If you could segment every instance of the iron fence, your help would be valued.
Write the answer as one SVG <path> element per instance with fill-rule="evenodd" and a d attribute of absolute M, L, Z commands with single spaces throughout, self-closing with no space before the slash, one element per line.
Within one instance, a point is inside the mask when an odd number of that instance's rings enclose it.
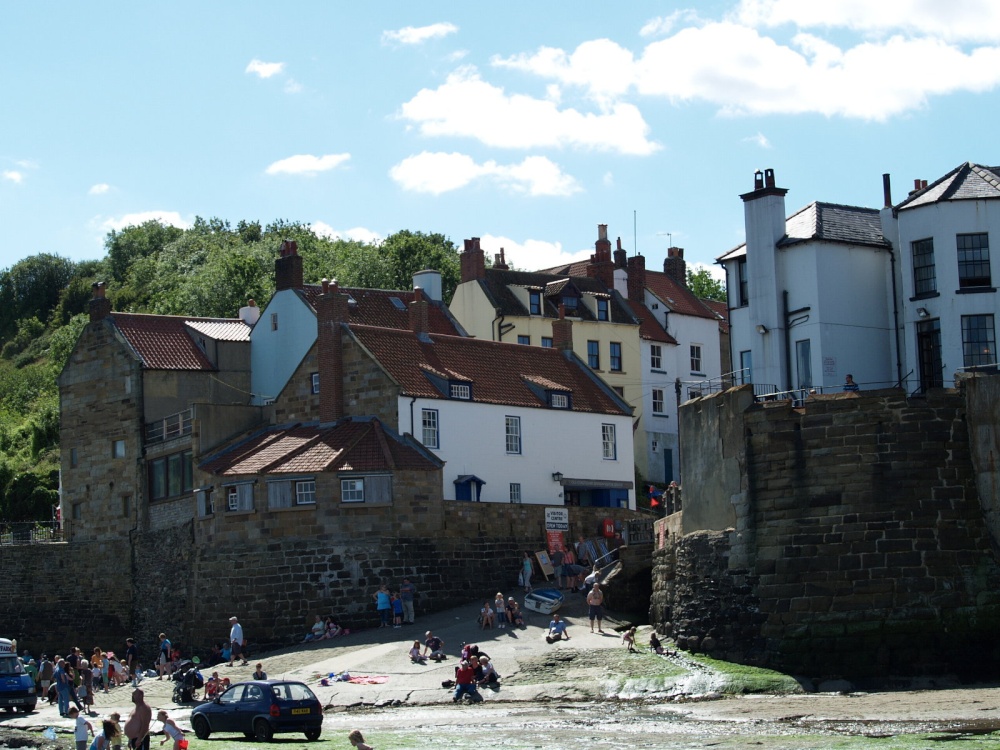
<path fill-rule="evenodd" d="M 62 541 L 63 537 L 60 522 L 0 522 L 0 546 L 45 543 Z"/>

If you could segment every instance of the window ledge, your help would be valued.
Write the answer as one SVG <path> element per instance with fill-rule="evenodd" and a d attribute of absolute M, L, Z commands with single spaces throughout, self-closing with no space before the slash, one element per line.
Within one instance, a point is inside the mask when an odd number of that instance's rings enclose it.
<path fill-rule="evenodd" d="M 215 512 L 207 514 L 195 516 L 197 521 L 203 521 L 213 519 L 216 514 Z"/>
<path fill-rule="evenodd" d="M 665 418 L 669 418 L 668 414 L 664 412 L 651 412 L 652 416 L 655 417 Z"/>
<path fill-rule="evenodd" d="M 702 372 L 691 371 L 690 374 L 695 376 L 706 377 L 706 373 Z"/>
<path fill-rule="evenodd" d="M 295 512 L 315 510 L 317 505 L 316 503 L 309 504 L 293 505 L 288 507 L 268 508 L 268 512 Z"/>
<path fill-rule="evenodd" d="M 909 301 L 917 301 L 927 299 L 935 298 L 940 296 L 940 293 L 936 291 L 932 292 L 926 292 L 915 295 L 909 298 Z"/>
<path fill-rule="evenodd" d="M 223 512 L 226 517 L 247 516 L 255 515 L 258 511 L 255 509 L 248 510 L 239 510 L 233 511 L 227 510 Z"/>
<path fill-rule="evenodd" d="M 651 368 L 650 372 L 660 374 L 664 374 L 664 375 L 668 374 L 667 371 L 661 369 Z"/>
<path fill-rule="evenodd" d="M 997 287 L 971 287 L 956 289 L 955 294 L 973 294 L 994 293 L 997 291 Z"/>

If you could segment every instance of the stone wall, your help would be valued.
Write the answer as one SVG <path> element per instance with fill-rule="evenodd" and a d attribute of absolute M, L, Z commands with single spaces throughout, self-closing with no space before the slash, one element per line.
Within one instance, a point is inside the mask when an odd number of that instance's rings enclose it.
<path fill-rule="evenodd" d="M 759 404 L 743 410 L 739 392 L 725 393 L 714 412 L 720 419 L 702 424 L 724 442 L 727 459 L 740 466 L 739 481 L 719 489 L 733 504 L 734 527 L 711 534 L 687 534 L 671 539 L 671 551 L 657 550 L 652 617 L 671 634 L 698 648 L 741 660 L 814 676 L 845 676 L 886 681 L 898 676 L 952 672 L 967 676 L 1000 663 L 994 635 L 1000 622 L 1000 570 L 977 493 L 963 396 L 955 392 L 935 392 L 922 399 L 907 399 L 902 391 L 888 390 L 810 398 L 803 409 L 793 409 L 788 401 Z M 684 517 L 698 504 L 699 477 L 686 475 Z M 742 429 L 732 429 L 727 412 L 742 414 Z"/>

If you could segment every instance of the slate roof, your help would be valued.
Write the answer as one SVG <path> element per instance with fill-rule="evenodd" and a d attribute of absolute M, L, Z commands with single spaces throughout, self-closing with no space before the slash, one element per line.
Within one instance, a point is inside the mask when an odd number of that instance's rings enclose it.
<path fill-rule="evenodd" d="M 375 418 L 355 418 L 332 424 L 299 424 L 287 426 L 272 426 L 250 434 L 241 441 L 206 459 L 200 466 L 202 470 L 218 476 L 309 474 L 330 471 L 391 471 L 399 469 L 432 471 L 441 468 L 442 462 L 420 447 L 402 438 Z"/>
<path fill-rule="evenodd" d="M 188 330 L 189 326 L 206 335 L 230 341 L 249 341 L 249 327 L 239 319 L 193 318 L 188 317 L 111 312 L 109 317 L 146 370 L 200 370 L 215 371 L 215 367 L 195 342 Z M 220 336 L 214 336 L 210 331 L 218 332 Z"/>
<path fill-rule="evenodd" d="M 888 248 L 890 243 L 883 236 L 879 212 L 875 209 L 819 202 L 813 202 L 786 218 L 786 233 L 777 243 L 777 247 L 788 247 L 808 241 L 821 241 L 833 243 Z M 745 256 L 747 244 L 743 243 L 715 259 L 721 262 Z"/>
<path fill-rule="evenodd" d="M 639 324 L 620 295 L 608 289 L 597 279 L 584 276 L 569 276 L 565 274 L 487 269 L 485 278 L 479 282 L 492 306 L 505 316 L 528 316 L 529 311 L 508 287 L 526 287 L 542 291 L 542 315 L 548 318 L 558 318 L 558 295 L 570 282 L 580 292 L 609 298 L 609 320 L 614 323 Z M 573 316 L 582 320 L 595 321 L 595 317 L 585 305 L 581 305 Z"/>
<path fill-rule="evenodd" d="M 410 329 L 408 308 L 415 296 L 413 291 L 354 288 L 340 287 L 339 292 L 348 294 L 357 304 L 349 304 L 350 323 L 400 329 Z M 464 330 L 443 304 L 428 300 L 428 328 L 431 333 L 454 335 L 467 335 Z M 305 285 L 300 293 L 315 313 L 317 306 L 317 300 L 322 294 L 322 287 L 318 285 Z M 401 303 L 402 309 L 393 301 L 393 297 Z"/>
<path fill-rule="evenodd" d="M 968 162 L 957 167 L 925 188 L 913 193 L 895 207 L 897 211 L 918 207 L 944 201 L 996 199 L 1000 197 L 1000 167 L 990 167 Z"/>
<path fill-rule="evenodd" d="M 546 381 L 558 384 L 572 393 L 572 410 L 577 411 L 620 415 L 631 413 L 631 409 L 574 355 L 567 356 L 561 350 L 463 337 L 430 334 L 418 336 L 411 331 L 393 330 L 351 324 L 350 332 L 401 388 L 404 395 L 426 398 L 447 399 L 446 390 L 442 391 L 425 371 L 450 374 L 450 379 L 471 383 L 473 402 L 537 408 L 549 408 L 529 385 Z"/>

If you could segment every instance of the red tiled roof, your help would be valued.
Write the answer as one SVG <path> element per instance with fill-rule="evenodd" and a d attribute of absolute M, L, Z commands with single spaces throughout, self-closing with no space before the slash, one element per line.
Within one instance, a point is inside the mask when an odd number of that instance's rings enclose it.
<path fill-rule="evenodd" d="M 656 320 L 652 312 L 642 304 L 631 300 L 626 301 L 636 318 L 640 320 L 640 325 L 639 332 L 640 338 L 653 341 L 658 341 L 675 345 L 679 342 L 667 332 Z"/>
<path fill-rule="evenodd" d="M 227 331 L 226 340 L 249 340 L 249 328 L 239 319 L 220 319 L 111 312 L 110 318 L 136 354 L 145 369 L 166 370 L 212 370 L 216 369 L 192 338 L 188 330 L 188 325 L 201 325 L 218 328 L 223 326 Z M 235 326 L 241 326 L 247 330 L 247 338 L 231 338 Z"/>
<path fill-rule="evenodd" d="M 646 288 L 669 306 L 672 312 L 699 317 L 716 319 L 714 312 L 708 309 L 686 286 L 679 283 L 666 273 L 646 270 Z"/>
<path fill-rule="evenodd" d="M 350 323 L 399 329 L 409 329 L 409 305 L 414 299 L 414 291 L 403 291 L 340 287 L 340 292 L 348 294 L 357 303 L 349 305 Z M 428 307 L 428 328 L 431 333 L 451 335 L 464 335 L 464 331 L 460 330 L 443 305 L 431 301 Z M 303 285 L 302 294 L 314 311 L 317 309 L 317 301 L 322 293 L 322 287 L 315 285 Z M 393 297 L 402 304 L 402 309 L 393 302 Z"/>
<path fill-rule="evenodd" d="M 538 377 L 561 385 L 572 393 L 574 411 L 614 414 L 627 413 L 611 395 L 609 389 L 575 357 L 567 358 L 561 350 L 454 336 L 431 335 L 420 337 L 409 331 L 350 325 L 350 331 L 401 387 L 405 395 L 429 398 L 447 398 L 425 372 L 424 367 L 438 373 L 454 373 L 453 380 L 471 381 L 473 401 L 480 402 L 539 408 L 547 406 L 528 386 L 526 379 Z"/>
<path fill-rule="evenodd" d="M 200 468 L 215 475 L 228 476 L 316 473 L 328 471 L 389 471 L 400 469 L 433 471 L 440 467 L 440 463 L 406 442 L 376 419 L 346 421 L 331 425 L 297 425 L 289 427 L 272 427 L 252 435 L 243 441 L 208 459 Z"/>
<path fill-rule="evenodd" d="M 729 311 L 727 303 L 710 299 L 702 298 L 699 300 L 719 316 L 720 330 L 724 333 L 729 332 L 729 322 L 728 315 Z"/>

